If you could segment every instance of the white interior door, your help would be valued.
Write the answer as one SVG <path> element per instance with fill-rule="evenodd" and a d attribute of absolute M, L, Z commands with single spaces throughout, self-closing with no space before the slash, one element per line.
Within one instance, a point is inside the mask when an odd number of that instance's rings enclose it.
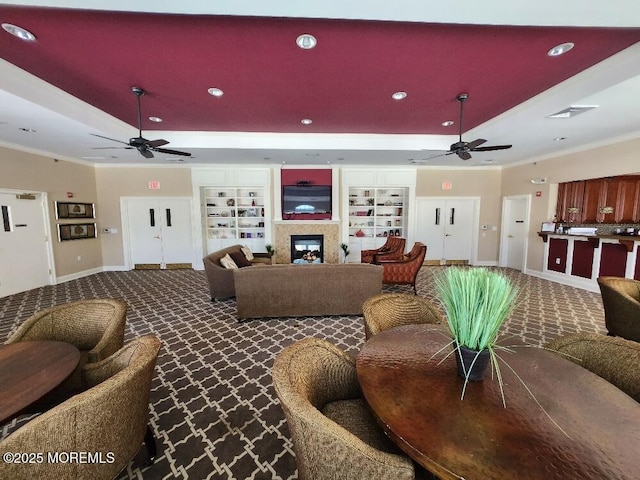
<path fill-rule="evenodd" d="M 194 260 L 194 250 L 192 238 L 191 199 L 174 198 L 176 199 L 128 199 L 126 205 L 129 246 L 130 266 L 156 266 L 162 269 L 180 264 L 192 265 Z"/>
<path fill-rule="evenodd" d="M 446 201 L 444 207 L 445 214 L 444 223 L 444 254 L 442 258 L 448 261 L 470 261 L 472 254 L 472 236 L 474 229 L 474 200 L 468 200 L 456 199 Z"/>
<path fill-rule="evenodd" d="M 437 261 L 441 263 L 465 261 L 469 262 L 473 259 L 474 238 L 473 233 L 477 223 L 475 212 L 477 199 L 472 198 L 418 198 L 416 204 L 417 221 L 416 226 L 416 241 L 420 241 L 427 246 L 427 253 L 425 259 L 429 261 Z"/>
<path fill-rule="evenodd" d="M 525 259 L 528 219 L 529 201 L 528 197 L 517 196 L 519 197 L 505 197 L 503 204 L 503 231 L 501 243 L 501 252 L 500 265 L 523 271 Z"/>
<path fill-rule="evenodd" d="M 36 195 L 34 200 L 17 198 L 16 194 L 0 193 L 0 251 L 0 297 L 5 296 L 51 284 L 52 280 L 49 238 L 45 227 L 46 223 L 45 202 L 43 195 Z"/>
<path fill-rule="evenodd" d="M 417 225 L 416 230 L 416 241 L 422 242 L 427 246 L 427 250 L 425 260 L 440 261 L 444 256 L 444 224 L 445 206 L 443 200 L 423 199 L 419 199 L 416 204 Z"/>

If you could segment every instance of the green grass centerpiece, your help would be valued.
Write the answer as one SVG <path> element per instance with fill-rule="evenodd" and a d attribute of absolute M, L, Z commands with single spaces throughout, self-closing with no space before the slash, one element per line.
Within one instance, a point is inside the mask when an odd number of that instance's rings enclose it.
<path fill-rule="evenodd" d="M 465 268 L 451 267 L 444 271 L 442 275 L 436 277 L 436 288 L 446 313 L 447 320 L 453 341 L 454 351 L 458 365 L 458 373 L 465 378 L 465 388 L 467 382 L 481 380 L 484 374 L 484 370 L 491 360 L 500 381 L 499 368 L 494 350 L 501 326 L 515 308 L 518 290 L 507 277 L 497 272 L 482 268 Z"/>

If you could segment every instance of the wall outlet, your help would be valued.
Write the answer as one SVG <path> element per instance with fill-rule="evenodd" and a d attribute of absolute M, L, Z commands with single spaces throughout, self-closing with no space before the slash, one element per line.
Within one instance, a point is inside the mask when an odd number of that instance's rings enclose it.
<path fill-rule="evenodd" d="M 558 256 L 555 260 L 556 265 L 559 265 L 561 262 L 561 260 Z"/>
<path fill-rule="evenodd" d="M 76 259 L 78 262 L 82 261 L 82 258 L 79 254 L 76 258 Z"/>

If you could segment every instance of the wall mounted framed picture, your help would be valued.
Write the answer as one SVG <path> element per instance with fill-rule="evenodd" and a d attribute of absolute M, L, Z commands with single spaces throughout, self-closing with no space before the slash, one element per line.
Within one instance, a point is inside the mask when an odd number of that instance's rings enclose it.
<path fill-rule="evenodd" d="M 94 204 L 90 203 L 64 202 L 59 202 L 55 201 L 56 209 L 56 219 L 72 219 L 95 218 L 95 211 Z"/>
<path fill-rule="evenodd" d="M 96 238 L 96 223 L 82 223 L 80 224 L 58 224 L 58 238 L 60 242 L 65 241 L 92 238 Z"/>

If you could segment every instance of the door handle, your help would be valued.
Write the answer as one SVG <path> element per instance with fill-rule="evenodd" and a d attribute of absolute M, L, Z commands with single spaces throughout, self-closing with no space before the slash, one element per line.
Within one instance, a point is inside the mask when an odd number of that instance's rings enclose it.
<path fill-rule="evenodd" d="M 448 237 L 451 236 L 451 234 L 447 234 L 449 233 L 446 234 L 444 235 Z"/>
<path fill-rule="evenodd" d="M 512 235 L 508 235 L 508 238 L 514 238 L 514 236 Z"/>
<path fill-rule="evenodd" d="M 161 239 L 161 236 L 159 235 L 154 236 L 155 239 Z"/>

